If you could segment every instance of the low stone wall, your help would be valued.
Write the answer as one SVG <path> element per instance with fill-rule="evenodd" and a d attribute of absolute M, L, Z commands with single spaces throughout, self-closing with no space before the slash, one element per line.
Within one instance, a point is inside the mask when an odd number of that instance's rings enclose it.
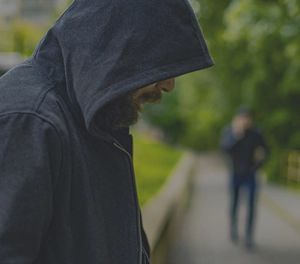
<path fill-rule="evenodd" d="M 142 209 L 143 223 L 152 250 L 152 254 L 151 256 L 153 264 L 167 264 L 169 255 L 169 247 L 172 240 L 172 235 L 177 222 L 184 212 L 185 206 L 188 199 L 191 187 L 191 179 L 196 162 L 196 156 L 190 152 L 186 152 L 176 166 L 167 181 L 156 196 L 151 199 Z"/>

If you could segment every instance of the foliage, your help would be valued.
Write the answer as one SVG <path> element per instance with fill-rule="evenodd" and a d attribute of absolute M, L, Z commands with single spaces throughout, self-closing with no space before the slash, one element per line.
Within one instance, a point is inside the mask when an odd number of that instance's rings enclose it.
<path fill-rule="evenodd" d="M 1 47 L 1 52 L 17 52 L 26 56 L 30 56 L 35 48 L 38 42 L 42 37 L 45 33 L 45 29 L 39 27 L 34 24 L 29 22 L 22 19 L 15 19 L 10 25 L 9 30 L 1 28 L 0 34 L 5 36 L 5 38 L 1 39 L 0 43 Z"/>
<path fill-rule="evenodd" d="M 140 205 L 145 204 L 160 188 L 163 185 L 174 166 L 182 154 L 177 150 L 170 146 L 158 142 L 145 136 L 138 134 L 134 134 L 134 163 L 138 193 Z"/>
<path fill-rule="evenodd" d="M 25 55 L 25 57 L 30 57 L 38 43 L 45 34 L 55 20 L 62 14 L 64 10 L 56 10 L 48 11 L 52 13 L 48 14 L 45 14 L 45 19 L 40 21 L 33 18 L 30 19 L 19 16 L 14 17 L 9 24 L 7 22 L 0 27 L 0 32 L 1 36 L 5 36 L 0 40 L 0 52 L 17 52 L 21 54 Z M 69 5 L 72 1 L 71 0 L 67 2 Z"/>
<path fill-rule="evenodd" d="M 28 57 L 32 54 L 36 46 L 39 41 L 43 36 L 45 33 L 45 29 L 37 26 L 27 21 L 21 20 L 17 20 L 12 24 L 11 33 L 13 36 L 13 41 L 12 50 L 10 51 L 17 52 L 18 52 Z"/>

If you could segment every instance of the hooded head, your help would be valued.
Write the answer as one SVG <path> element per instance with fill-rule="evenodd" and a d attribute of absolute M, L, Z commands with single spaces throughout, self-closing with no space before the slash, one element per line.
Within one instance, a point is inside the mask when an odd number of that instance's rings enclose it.
<path fill-rule="evenodd" d="M 253 126 L 253 116 L 250 108 L 246 105 L 241 105 L 241 106 L 237 108 L 235 116 L 233 118 L 233 123 L 235 124 L 234 126 L 239 130 L 244 132 L 252 128 Z"/>
<path fill-rule="evenodd" d="M 33 61 L 55 82 L 61 87 L 66 87 L 68 95 L 74 106 L 78 105 L 86 123 L 87 128 L 91 132 L 96 114 L 105 105 L 123 95 L 149 85 L 190 72 L 203 69 L 212 66 L 213 62 L 208 52 L 206 44 L 197 21 L 188 0 L 76 0 L 57 21 L 42 40 L 33 55 Z"/>

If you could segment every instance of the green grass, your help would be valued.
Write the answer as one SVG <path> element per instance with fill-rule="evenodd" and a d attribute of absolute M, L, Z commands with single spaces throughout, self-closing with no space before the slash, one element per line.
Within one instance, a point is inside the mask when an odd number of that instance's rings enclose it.
<path fill-rule="evenodd" d="M 135 173 L 137 185 L 137 189 L 139 198 L 139 202 L 141 206 L 145 204 L 149 199 L 155 195 L 165 182 L 175 165 L 178 161 L 181 155 L 181 152 L 170 146 L 161 143 L 142 135 L 134 133 L 134 151 L 133 153 Z"/>

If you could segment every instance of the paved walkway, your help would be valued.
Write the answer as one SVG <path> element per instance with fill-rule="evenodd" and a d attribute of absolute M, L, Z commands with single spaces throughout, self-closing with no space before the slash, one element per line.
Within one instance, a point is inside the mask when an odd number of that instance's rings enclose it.
<path fill-rule="evenodd" d="M 228 228 L 229 224 L 228 217 L 229 200 L 228 187 L 228 173 L 224 161 L 216 154 L 199 155 L 198 167 L 195 174 L 195 178 L 193 186 L 194 191 L 186 213 L 182 221 L 177 228 L 177 233 L 173 243 L 171 260 L 170 264 L 289 264 L 296 264 L 300 263 L 300 195 L 276 186 L 261 184 L 257 214 L 255 242 L 256 240 L 256 247 L 253 251 L 246 250 L 243 244 L 243 240 L 246 211 L 245 203 L 241 204 L 239 218 L 240 226 L 240 240 L 238 244 L 232 244 L 229 239 L 229 235 Z"/>

